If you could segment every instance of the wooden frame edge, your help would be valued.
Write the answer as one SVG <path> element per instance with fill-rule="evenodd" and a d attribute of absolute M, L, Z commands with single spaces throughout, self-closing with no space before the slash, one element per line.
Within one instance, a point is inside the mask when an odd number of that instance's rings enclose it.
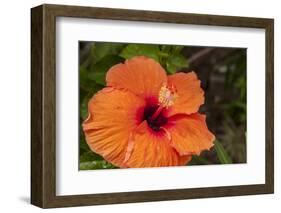
<path fill-rule="evenodd" d="M 42 158 L 43 154 L 42 143 L 43 145 L 42 136 L 42 84 L 42 72 L 43 54 L 42 56 L 43 48 L 43 9 L 42 5 L 32 9 L 31 12 L 31 203 L 37 206 L 43 207 L 43 192 L 44 190 L 42 186 L 43 181 L 43 177 Z"/>
<path fill-rule="evenodd" d="M 267 24 L 265 28 L 266 50 L 265 49 L 266 55 L 265 59 L 266 63 L 265 71 L 266 77 L 266 112 L 266 116 L 265 120 L 266 126 L 266 151 L 265 149 L 266 155 L 266 183 L 270 192 L 270 193 L 274 193 L 274 20 L 270 19 Z"/>

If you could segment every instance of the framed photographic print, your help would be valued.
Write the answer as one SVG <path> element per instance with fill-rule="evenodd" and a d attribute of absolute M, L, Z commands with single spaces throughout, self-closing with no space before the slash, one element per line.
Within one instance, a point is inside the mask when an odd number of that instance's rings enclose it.
<path fill-rule="evenodd" d="M 42 5 L 31 9 L 31 32 L 32 132 L 31 151 L 31 203 L 42 208 L 169 200 L 274 193 L 274 153 L 273 148 L 274 116 L 273 107 L 274 51 L 273 34 L 274 24 L 272 19 L 191 14 L 57 5 Z"/>

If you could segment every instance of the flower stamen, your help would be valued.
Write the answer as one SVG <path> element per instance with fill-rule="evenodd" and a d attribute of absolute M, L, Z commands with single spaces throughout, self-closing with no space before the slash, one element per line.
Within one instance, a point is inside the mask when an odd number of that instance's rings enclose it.
<path fill-rule="evenodd" d="M 175 101 L 178 96 L 176 93 L 176 90 L 174 86 L 172 84 L 171 86 L 163 85 L 160 90 L 159 93 L 158 100 L 160 105 L 167 108 L 173 105 Z"/>
<path fill-rule="evenodd" d="M 150 118 L 151 120 L 155 120 L 160 114 L 163 109 L 166 108 L 167 108 L 173 105 L 175 101 L 178 96 L 176 93 L 176 90 L 174 86 L 172 85 L 168 87 L 167 85 L 163 85 L 160 89 L 158 98 L 159 106 L 157 109 Z"/>

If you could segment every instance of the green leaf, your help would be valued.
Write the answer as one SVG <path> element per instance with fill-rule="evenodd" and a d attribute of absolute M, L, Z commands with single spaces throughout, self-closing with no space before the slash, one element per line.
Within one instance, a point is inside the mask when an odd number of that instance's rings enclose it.
<path fill-rule="evenodd" d="M 162 45 L 140 44 L 129 44 L 124 48 L 120 54 L 120 56 L 126 59 L 129 59 L 135 56 L 146 56 L 152 58 L 160 63 L 165 70 L 166 68 L 166 70 L 168 74 L 172 74 L 176 72 L 178 70 L 185 67 L 188 67 L 187 59 L 180 53 L 183 48 L 183 46 L 173 45 Z"/>
<path fill-rule="evenodd" d="M 177 54 L 181 52 L 181 51 L 184 47 L 185 46 L 175 45 L 161 45 L 160 49 L 164 52 L 172 54 Z"/>
<path fill-rule="evenodd" d="M 80 126 L 80 134 L 79 149 L 79 153 L 80 157 L 81 157 L 83 153 L 90 151 L 90 150 L 84 138 L 84 134 L 82 129 Z M 81 162 L 81 159 L 80 160 Z"/>
<path fill-rule="evenodd" d="M 188 67 L 188 63 L 186 58 L 183 55 L 179 54 L 174 54 L 169 56 L 166 62 L 166 65 L 168 73 L 172 74 L 181 69 L 181 68 Z"/>
<path fill-rule="evenodd" d="M 82 83 L 87 81 L 88 80 L 87 75 L 88 70 L 84 67 L 86 66 L 80 66 L 79 69 L 79 77 L 80 77 L 79 81 L 82 82 Z M 83 84 L 82 86 L 84 86 Z"/>
<path fill-rule="evenodd" d="M 184 46 L 175 45 L 174 47 L 173 45 L 173 51 L 172 49 L 173 53 L 180 53 L 184 47 Z"/>
<path fill-rule="evenodd" d="M 88 99 L 85 97 L 83 101 L 82 102 L 81 104 L 80 102 L 80 116 L 82 119 L 86 119 L 88 115 Z"/>
<path fill-rule="evenodd" d="M 118 55 L 123 48 L 124 48 L 125 44 L 115 43 L 94 43 L 91 48 L 91 53 L 92 63 L 94 63 L 94 64 L 101 60 L 102 58 L 108 55 Z"/>
<path fill-rule="evenodd" d="M 104 159 L 99 155 L 95 153 L 90 150 L 88 151 L 87 151 L 81 154 L 80 157 L 80 163 L 82 162 L 86 162 L 99 160 L 99 161 Z"/>
<path fill-rule="evenodd" d="M 80 66 L 79 73 L 79 77 L 80 77 L 79 81 L 80 85 L 80 94 L 84 95 L 82 96 L 88 95 L 88 93 L 94 94 L 96 92 L 102 88 L 101 86 L 97 84 L 94 80 L 90 78 L 91 73 L 90 70 L 89 70 L 83 66 Z M 82 100 L 81 98 L 80 100 Z"/>
<path fill-rule="evenodd" d="M 205 158 L 201 156 L 193 155 L 192 157 L 192 161 L 188 164 L 193 165 L 207 165 L 211 163 Z"/>
<path fill-rule="evenodd" d="M 129 44 L 124 48 L 120 54 L 120 56 L 126 59 L 129 59 L 135 56 L 146 56 L 154 59 L 159 62 L 159 54 L 160 50 L 158 45 L 146 44 Z"/>
<path fill-rule="evenodd" d="M 81 121 L 81 119 L 83 120 L 87 117 L 88 111 L 88 98 L 89 92 L 84 90 L 80 85 L 79 92 L 79 113 L 80 111 L 79 117 Z M 81 83 L 80 84 L 81 86 Z"/>
<path fill-rule="evenodd" d="M 214 147 L 216 151 L 217 155 L 218 158 L 221 164 L 231 164 L 232 162 L 232 161 L 230 157 L 227 153 L 226 151 L 221 144 L 222 143 L 219 143 L 216 139 L 215 144 L 215 146 Z"/>
<path fill-rule="evenodd" d="M 101 59 L 95 64 L 91 66 L 91 70 L 89 73 L 89 79 L 93 80 L 98 84 L 104 86 L 105 86 L 105 79 L 107 71 L 114 65 L 115 65 L 123 61 L 123 58 L 120 57 L 116 55 L 109 55 L 105 56 Z"/>
<path fill-rule="evenodd" d="M 79 168 L 81 170 L 87 170 L 104 169 L 111 169 L 118 168 L 104 160 L 96 160 L 98 161 L 94 161 L 84 162 L 80 163 Z"/>

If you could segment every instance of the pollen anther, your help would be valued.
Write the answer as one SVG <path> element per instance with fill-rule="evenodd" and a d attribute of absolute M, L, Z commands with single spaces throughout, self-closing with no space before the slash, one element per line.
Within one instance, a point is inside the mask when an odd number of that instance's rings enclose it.
<path fill-rule="evenodd" d="M 160 105 L 167 108 L 173 105 L 175 101 L 178 96 L 176 93 L 176 90 L 174 86 L 172 85 L 170 86 L 164 85 L 160 88 L 158 100 Z"/>

